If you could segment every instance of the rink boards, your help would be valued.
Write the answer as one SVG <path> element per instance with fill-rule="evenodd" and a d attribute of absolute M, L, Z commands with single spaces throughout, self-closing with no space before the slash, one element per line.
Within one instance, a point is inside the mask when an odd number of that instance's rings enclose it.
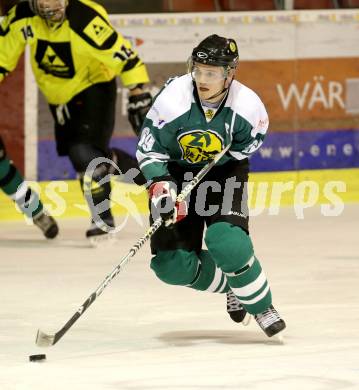
<path fill-rule="evenodd" d="M 351 169 L 327 170 L 310 170 L 267 173 L 251 173 L 248 190 L 249 203 L 252 217 L 262 214 L 276 215 L 280 213 L 281 207 L 292 207 L 297 217 L 301 218 L 305 210 L 320 205 L 329 211 L 330 216 L 340 215 L 343 211 L 346 203 L 359 203 L 359 168 Z M 88 217 L 89 213 L 77 180 L 68 180 L 66 181 L 58 181 L 35 183 L 30 184 L 40 193 L 45 206 L 57 218 Z M 148 212 L 147 201 L 147 194 L 145 188 L 130 184 L 123 183 L 113 180 L 112 202 L 114 214 L 129 217 L 135 217 Z M 0 192 L 0 220 L 11 220 L 24 218 L 16 209 L 14 205 L 4 194 Z"/>

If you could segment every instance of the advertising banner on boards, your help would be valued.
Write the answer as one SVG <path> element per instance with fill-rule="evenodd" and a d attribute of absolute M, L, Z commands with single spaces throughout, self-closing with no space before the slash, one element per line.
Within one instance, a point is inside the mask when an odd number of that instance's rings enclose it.
<path fill-rule="evenodd" d="M 236 39 L 239 45 L 240 61 L 236 78 L 242 83 L 253 89 L 262 99 L 269 114 L 270 126 L 268 135 L 263 146 L 251 160 L 252 171 L 268 171 L 359 167 L 359 12 L 355 10 L 333 10 L 329 11 L 312 11 L 245 13 L 179 14 L 143 15 L 112 15 L 111 21 L 115 28 L 131 41 L 147 65 L 151 76 L 151 90 L 154 96 L 167 79 L 186 72 L 186 62 L 194 46 L 205 37 L 213 33 Z M 72 178 L 74 174 L 68 162 L 56 157 L 53 139 L 52 123 L 44 103 L 40 98 L 39 113 L 40 141 L 39 146 L 39 179 Z M 129 126 L 126 109 L 127 93 L 119 83 L 118 94 L 116 126 L 113 144 L 132 153 L 136 146 L 136 140 Z M 49 175 L 45 165 L 40 161 L 51 158 L 58 168 Z"/>

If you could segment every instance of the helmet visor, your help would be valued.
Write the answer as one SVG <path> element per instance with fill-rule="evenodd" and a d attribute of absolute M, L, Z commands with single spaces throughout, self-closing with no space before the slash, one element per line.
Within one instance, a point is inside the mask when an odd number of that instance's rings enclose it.
<path fill-rule="evenodd" d="M 192 78 L 196 83 L 205 84 L 215 84 L 219 82 L 224 81 L 227 77 L 228 73 L 223 67 L 219 66 L 207 66 L 199 64 L 192 63 L 189 70 L 191 74 Z"/>

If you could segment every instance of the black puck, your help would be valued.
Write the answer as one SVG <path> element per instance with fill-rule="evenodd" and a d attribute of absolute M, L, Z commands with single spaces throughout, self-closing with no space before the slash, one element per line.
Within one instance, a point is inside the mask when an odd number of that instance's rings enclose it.
<path fill-rule="evenodd" d="M 46 355 L 44 354 L 37 354 L 35 355 L 30 355 L 29 358 L 30 362 L 37 362 L 41 361 L 46 360 Z"/>

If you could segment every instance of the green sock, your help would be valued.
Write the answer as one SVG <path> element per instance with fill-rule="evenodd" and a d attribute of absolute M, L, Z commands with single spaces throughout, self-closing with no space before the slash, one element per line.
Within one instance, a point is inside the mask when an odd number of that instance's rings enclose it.
<path fill-rule="evenodd" d="M 157 277 L 166 283 L 173 285 L 187 286 L 196 290 L 223 293 L 229 291 L 229 287 L 225 275 L 215 264 L 213 260 L 207 251 L 202 250 L 199 255 L 194 251 L 189 251 L 178 249 L 169 251 L 160 251 L 151 259 L 151 269 L 156 273 Z"/>
<path fill-rule="evenodd" d="M 237 272 L 233 273 L 227 273 L 227 279 L 232 291 L 238 298 L 246 310 L 251 314 L 257 314 L 262 312 L 268 308 L 271 305 L 272 301 L 271 293 L 268 282 L 259 262 L 255 256 L 253 256 L 245 267 Z"/>
<path fill-rule="evenodd" d="M 19 171 L 17 169 L 9 159 L 6 158 L 0 161 L 0 187 L 17 205 L 20 209 L 27 217 L 32 218 L 38 214 L 43 210 L 43 205 L 39 198 L 38 194 L 27 185 Z"/>
<path fill-rule="evenodd" d="M 193 282 L 188 286 L 196 290 L 213 292 L 216 293 L 225 293 L 229 291 L 229 286 L 225 275 L 220 268 L 217 267 L 212 258 L 207 250 L 201 250 L 199 257 L 200 261 L 198 265 L 198 268 L 196 276 Z"/>
<path fill-rule="evenodd" d="M 214 261 L 221 270 L 226 274 L 229 285 L 231 289 L 241 302 L 245 309 L 251 314 L 257 314 L 267 309 L 271 303 L 271 294 L 268 282 L 259 262 L 255 256 L 251 238 L 244 230 L 239 227 L 226 222 L 219 222 L 210 226 L 207 230 L 205 238 L 208 249 Z"/>

